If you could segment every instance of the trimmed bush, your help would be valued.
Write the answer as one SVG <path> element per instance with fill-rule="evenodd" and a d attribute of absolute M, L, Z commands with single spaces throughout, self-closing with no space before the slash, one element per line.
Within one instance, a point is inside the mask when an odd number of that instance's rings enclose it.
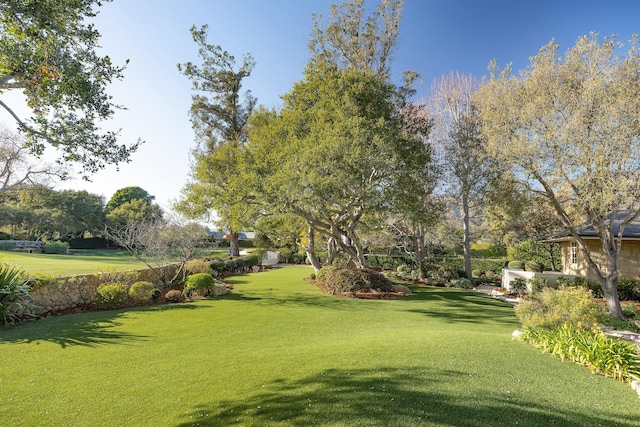
<path fill-rule="evenodd" d="M 472 270 L 472 278 L 479 278 L 483 275 L 483 271 L 479 270 Z"/>
<path fill-rule="evenodd" d="M 528 261 L 526 262 L 525 263 L 525 270 L 531 272 L 543 272 L 544 268 L 543 264 L 540 263 L 535 261 Z"/>
<path fill-rule="evenodd" d="M 151 299 L 155 290 L 154 286 L 151 282 L 145 281 L 139 281 L 132 284 L 128 291 L 128 294 L 130 298 L 136 301 L 147 301 Z"/>
<path fill-rule="evenodd" d="M 243 260 L 246 267 L 252 267 L 260 264 L 261 258 L 261 257 L 256 254 L 249 254 L 251 255 L 246 255 L 240 258 L 244 259 Z"/>
<path fill-rule="evenodd" d="M 336 292 L 345 293 L 354 293 L 358 291 L 371 292 L 369 291 L 392 292 L 392 283 L 379 272 L 368 269 L 361 269 L 345 267 L 337 267 L 329 272 L 325 283 L 328 287 Z"/>
<path fill-rule="evenodd" d="M 558 290 L 547 288 L 521 301 L 515 308 L 515 312 L 523 326 L 531 328 L 540 328 L 550 330 L 557 329 L 567 322 L 576 328 L 589 327 L 599 324 L 606 316 L 606 308 L 594 300 L 590 291 L 586 289 L 576 287 L 565 290 Z"/>
<path fill-rule="evenodd" d="M 514 270 L 523 270 L 525 267 L 525 263 L 521 261 L 512 261 L 508 263 L 508 268 Z"/>
<path fill-rule="evenodd" d="M 12 242 L 0 241 L 0 250 L 3 251 L 13 251 L 16 247 L 16 243 Z"/>
<path fill-rule="evenodd" d="M 50 241 L 45 244 L 43 251 L 46 254 L 65 254 L 70 247 L 69 242 L 54 241 Z"/>
<path fill-rule="evenodd" d="M 124 306 L 127 302 L 129 297 L 127 285 L 121 282 L 116 282 L 114 283 L 109 283 L 101 284 L 96 290 L 94 300 L 96 304 L 102 307 L 111 309 Z"/>
<path fill-rule="evenodd" d="M 500 273 L 503 268 L 507 266 L 508 262 L 506 258 L 498 259 L 490 259 L 476 258 L 472 258 L 471 263 L 472 269 L 484 271 L 486 275 L 487 271 L 492 271 L 495 273 Z"/>
<path fill-rule="evenodd" d="M 186 297 L 190 297 L 194 293 L 200 296 L 207 296 L 211 291 L 215 284 L 218 283 L 210 274 L 202 273 L 198 273 L 187 277 L 184 288 L 183 293 Z"/>
<path fill-rule="evenodd" d="M 367 259 L 370 263 L 372 267 L 376 267 L 381 268 L 384 270 L 396 270 L 398 266 L 405 265 L 414 265 L 413 261 L 406 255 L 368 255 Z"/>
<path fill-rule="evenodd" d="M 173 290 L 169 290 L 165 295 L 165 299 L 169 302 L 175 303 L 179 302 L 183 302 L 185 299 L 185 297 L 181 291 L 174 289 Z"/>

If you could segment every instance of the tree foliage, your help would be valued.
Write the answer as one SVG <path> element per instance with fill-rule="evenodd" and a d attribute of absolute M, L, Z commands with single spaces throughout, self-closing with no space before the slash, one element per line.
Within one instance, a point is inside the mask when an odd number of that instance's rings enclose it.
<path fill-rule="evenodd" d="M 32 186 L 23 188 L 19 191 L 7 192 L 4 201 L 1 205 L 4 209 L 5 214 L 0 222 L 0 226 L 9 226 L 14 235 L 33 240 L 44 239 L 68 239 L 84 235 L 87 232 L 92 232 L 102 227 L 105 221 L 103 206 L 105 202 L 101 196 L 82 191 L 67 190 L 57 191 L 45 186 Z"/>
<path fill-rule="evenodd" d="M 510 66 L 501 71 L 492 63 L 490 80 L 478 91 L 476 100 L 481 109 L 484 135 L 493 155 L 518 168 L 518 173 L 535 184 L 534 190 L 548 198 L 565 227 L 577 242 L 586 256 L 588 264 L 598 277 L 610 310 L 615 317 L 622 317 L 617 291 L 619 254 L 625 226 L 640 216 L 640 164 L 637 154 L 640 150 L 640 59 L 637 36 L 633 38 L 626 53 L 621 53 L 621 45 L 613 36 L 600 41 L 596 33 L 578 39 L 577 43 L 562 56 L 558 54 L 559 46 L 553 41 L 541 48 L 538 54 L 532 57 L 530 67 L 513 77 Z M 597 263 L 578 232 L 584 218 L 595 230 L 602 244 L 603 262 Z"/>
<path fill-rule="evenodd" d="M 398 47 L 399 27 L 403 2 L 394 0 L 381 0 L 376 9 L 371 15 L 367 16 L 364 0 L 352 0 L 354 1 L 331 5 L 329 19 L 325 27 L 321 15 L 313 15 L 312 37 L 309 43 L 309 47 L 313 57 L 312 61 L 322 61 L 331 63 L 342 68 L 352 68 L 362 71 L 370 71 L 375 74 L 388 77 L 390 72 L 391 65 Z"/>
<path fill-rule="evenodd" d="M 330 64 L 322 63 L 308 66 L 303 81 L 296 83 L 291 91 L 283 97 L 283 108 L 279 111 L 260 109 L 252 120 L 250 131 L 251 139 L 252 169 L 257 175 L 253 182 L 260 184 L 261 201 L 272 209 L 296 214 L 308 222 L 310 237 L 317 231 L 329 236 L 358 266 L 366 266 L 363 243 L 359 235 L 359 226 L 368 215 L 389 211 L 395 195 L 399 192 L 418 188 L 427 173 L 422 174 L 429 165 L 430 153 L 419 136 L 407 130 L 404 116 L 400 114 L 396 88 L 371 72 L 339 69 Z"/>
<path fill-rule="evenodd" d="M 214 211 L 222 225 L 229 230 L 231 239 L 230 254 L 237 256 L 239 251 L 237 234 L 246 220 L 251 201 L 244 178 L 241 172 L 242 152 L 247 140 L 247 122 L 257 101 L 248 90 L 241 99 L 242 81 L 250 76 L 255 64 L 251 55 L 245 55 L 242 65 L 237 67 L 235 57 L 217 45 L 212 45 L 207 42 L 207 25 L 200 28 L 192 27 L 191 32 L 194 41 L 198 46 L 201 65 L 188 62 L 178 65 L 179 71 L 192 81 L 193 96 L 190 114 L 192 124 L 200 147 L 194 151 L 195 166 L 190 181 L 184 189 L 182 199 L 175 208 L 193 218 L 210 214 Z"/>
<path fill-rule="evenodd" d="M 105 209 L 107 218 L 111 224 L 117 224 L 121 226 L 140 220 L 149 221 L 154 221 L 162 219 L 163 213 L 162 209 L 157 204 L 153 203 L 155 196 L 150 195 L 147 191 L 137 186 L 128 186 L 120 189 L 116 191 L 107 204 Z"/>
<path fill-rule="evenodd" d="M 114 104 L 106 89 L 111 82 L 122 78 L 124 67 L 114 66 L 108 56 L 100 56 L 96 52 L 100 35 L 94 26 L 84 21 L 96 15 L 95 9 L 103 0 L 22 0 L 24 1 L 0 1 L 0 96 L 12 90 L 22 91 L 33 114 L 29 119 L 20 116 L 0 97 L 0 107 L 7 111 L 16 121 L 21 131 L 27 135 L 27 145 L 32 152 L 38 155 L 42 154 L 47 146 L 52 146 L 60 152 L 59 163 L 76 162 L 82 166 L 85 177 L 108 164 L 116 164 L 128 161 L 132 152 L 136 150 L 141 141 L 127 146 L 117 144 L 118 132 L 100 130 L 100 122 L 111 118 L 120 106 Z"/>

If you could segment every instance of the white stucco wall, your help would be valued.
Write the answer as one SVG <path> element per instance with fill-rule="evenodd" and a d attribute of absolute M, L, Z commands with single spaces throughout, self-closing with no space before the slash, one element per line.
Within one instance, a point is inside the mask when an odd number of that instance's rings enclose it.
<path fill-rule="evenodd" d="M 553 284 L 560 277 L 573 277 L 566 274 L 559 272 L 531 272 L 523 270 L 515 270 L 504 268 L 502 271 L 502 287 L 511 291 L 510 282 L 517 278 L 522 278 L 527 281 L 534 277 L 540 277 L 548 280 L 549 284 Z M 531 287 L 527 282 L 527 287 L 529 291 L 531 291 Z"/>

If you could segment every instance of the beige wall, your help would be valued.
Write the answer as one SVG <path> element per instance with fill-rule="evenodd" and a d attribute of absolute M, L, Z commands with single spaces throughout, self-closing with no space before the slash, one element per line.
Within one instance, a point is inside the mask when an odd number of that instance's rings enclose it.
<path fill-rule="evenodd" d="M 624 241 L 621 248 L 619 260 L 619 264 L 620 276 L 636 280 L 640 280 L 640 241 Z M 563 267 L 562 274 L 584 276 L 592 280 L 596 280 L 595 274 L 588 266 L 586 259 L 580 247 L 578 247 L 577 258 L 578 261 L 576 265 L 570 265 L 570 242 L 561 242 Z M 600 241 L 595 239 L 588 239 L 586 243 L 594 261 L 598 265 L 603 266 L 606 264 Z M 606 274 L 608 272 L 606 268 L 602 271 Z"/>

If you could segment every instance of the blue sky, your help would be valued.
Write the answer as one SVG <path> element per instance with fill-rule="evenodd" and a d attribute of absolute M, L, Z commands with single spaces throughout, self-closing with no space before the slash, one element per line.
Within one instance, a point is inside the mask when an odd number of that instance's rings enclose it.
<path fill-rule="evenodd" d="M 113 85 L 110 90 L 116 102 L 127 107 L 127 111 L 119 111 L 110 127 L 122 128 L 123 143 L 140 137 L 146 142 L 133 157 L 130 164 L 122 165 L 118 172 L 112 166 L 95 175 L 91 183 L 76 181 L 63 184 L 64 188 L 83 189 L 110 198 L 115 191 L 126 186 L 140 186 L 156 197 L 161 206 L 168 208 L 188 179 L 190 152 L 195 146 L 188 115 L 191 93 L 190 82 L 177 71 L 176 63 L 197 60 L 197 49 L 189 34 L 190 25 L 209 24 L 209 43 L 220 45 L 240 59 L 244 53 L 252 53 L 258 66 L 245 84 L 264 106 L 278 106 L 281 98 L 301 76 L 308 57 L 307 46 L 311 28 L 311 14 L 315 12 L 327 16 L 330 4 L 338 1 L 308 0 L 116 0 L 103 5 L 94 23 L 102 35 L 101 43 L 105 52 L 119 65 L 130 59 L 124 80 Z M 418 97 L 426 99 L 433 79 L 453 71 L 473 74 L 480 78 L 487 73 L 487 65 L 494 57 L 502 67 L 511 62 L 516 70 L 527 67 L 529 58 L 554 37 L 563 50 L 571 47 L 579 36 L 595 31 L 602 36 L 616 34 L 625 44 L 634 32 L 640 32 L 640 1 L 632 0 L 554 0 L 507 1 L 501 0 L 406 0 L 400 30 L 400 43 L 394 66 L 394 80 L 399 81 L 403 70 L 411 69 L 422 75 L 424 84 L 418 88 Z M 367 0 L 368 7 L 374 8 L 378 1 Z"/>

